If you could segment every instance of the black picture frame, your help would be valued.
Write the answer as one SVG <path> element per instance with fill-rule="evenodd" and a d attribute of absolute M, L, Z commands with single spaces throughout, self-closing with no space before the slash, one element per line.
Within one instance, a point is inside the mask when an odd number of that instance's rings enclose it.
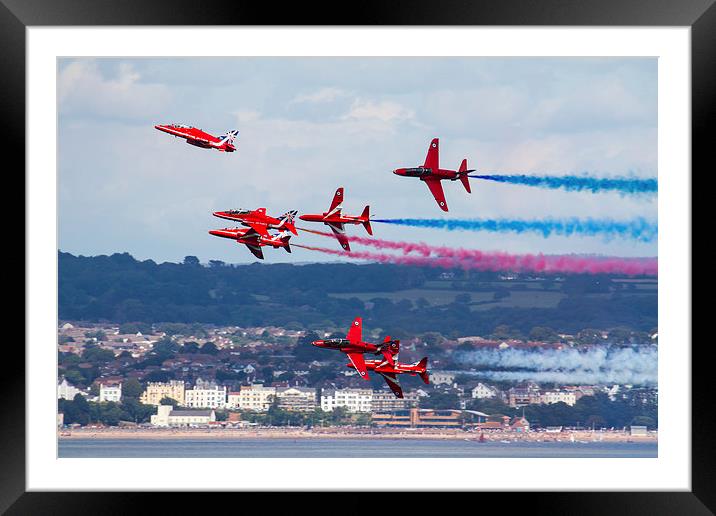
<path fill-rule="evenodd" d="M 5 129 L 2 140 L 3 156 L 18 158 L 20 166 L 6 168 L 6 176 L 24 177 L 13 172 L 25 166 L 25 30 L 28 26 L 157 25 L 381 25 L 682 26 L 691 27 L 692 131 L 692 169 L 704 168 L 713 144 L 708 135 L 709 123 L 713 121 L 716 81 L 716 0 L 664 0 L 657 2 L 642 0 L 544 0 L 536 1 L 504 0 L 497 2 L 459 0 L 396 2 L 365 1 L 351 4 L 320 2 L 272 3 L 264 2 L 191 2 L 172 0 L 30 0 L 0 0 L 0 37 L 2 62 L 0 108 Z M 491 498 L 505 507 L 556 514 L 712 514 L 716 507 L 716 466 L 714 462 L 714 422 L 707 346 L 692 347 L 692 490 L 688 492 L 649 492 L 529 493 L 479 494 L 481 507 Z M 115 514 L 141 511 L 155 495 L 133 493 L 25 492 L 25 401 L 23 396 L 6 396 L 0 446 L 0 509 L 10 514 L 104 513 Z M 16 355 L 3 356 L 14 365 L 4 369 L 3 385 L 6 392 L 25 393 L 25 356 L 18 348 Z M 187 497 L 176 493 L 162 497 L 163 512 L 186 508 Z M 233 502 L 227 496 L 218 501 L 213 493 L 211 505 L 215 510 Z M 20 266 L 18 256 L 25 258 L 24 249 L 15 251 L 9 266 Z M 16 186 L 24 191 L 24 180 Z"/>

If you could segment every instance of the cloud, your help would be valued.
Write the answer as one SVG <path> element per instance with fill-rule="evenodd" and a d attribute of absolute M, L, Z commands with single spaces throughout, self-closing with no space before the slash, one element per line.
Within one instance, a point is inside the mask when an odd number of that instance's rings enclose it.
<path fill-rule="evenodd" d="M 341 89 L 329 87 L 325 88 L 322 88 L 310 94 L 302 94 L 295 97 L 291 101 L 291 103 L 329 103 L 349 95 L 349 93 Z"/>
<path fill-rule="evenodd" d="M 142 83 L 140 75 L 131 64 L 123 62 L 118 63 L 115 75 L 110 77 L 105 76 L 95 60 L 76 60 L 67 64 L 59 71 L 57 84 L 59 110 L 61 114 L 126 119 L 142 119 L 153 114 L 161 113 L 171 99 L 171 91 L 168 86 L 161 84 L 152 84 Z"/>
<path fill-rule="evenodd" d="M 343 119 L 365 120 L 376 119 L 385 122 L 402 121 L 414 118 L 415 114 L 414 110 L 405 107 L 398 103 L 391 101 L 376 101 L 360 99 L 356 99 L 351 106 L 348 112 L 344 115 Z"/>

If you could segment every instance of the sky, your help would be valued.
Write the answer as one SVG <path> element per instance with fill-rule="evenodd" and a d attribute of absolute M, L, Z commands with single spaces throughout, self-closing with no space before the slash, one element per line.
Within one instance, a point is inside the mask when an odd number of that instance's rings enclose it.
<path fill-rule="evenodd" d="M 266 207 L 269 214 L 279 215 L 293 208 L 304 214 L 326 212 L 336 187 L 345 187 L 344 213 L 358 215 L 367 203 L 376 218 L 582 218 L 628 220 L 638 217 L 657 221 L 657 197 L 542 189 L 471 179 L 472 195 L 465 192 L 459 182 L 442 182 L 450 212 L 444 215 L 420 180 L 392 175 L 393 168 L 422 165 L 431 138 L 440 137 L 440 167 L 456 169 L 464 157 L 477 173 L 622 176 L 657 177 L 657 60 L 653 58 L 285 58 L 259 57 L 255 58 L 87 58 L 58 60 L 58 202 L 59 250 L 87 256 L 129 251 L 136 259 L 178 262 L 190 254 L 205 262 L 250 263 L 256 260 L 244 246 L 209 235 L 207 231 L 233 225 L 212 215 L 212 211 Z M 454 231 L 372 224 L 376 238 L 517 253 L 591 253 L 621 256 L 657 256 L 657 243 L 615 238 Z M 197 148 L 154 129 L 154 124 L 185 123 L 217 135 L 238 128 L 237 153 L 226 153 Z M 334 261 L 340 258 L 294 247 L 292 253 L 266 248 L 266 262 Z M 338 242 L 302 232 L 290 242 L 339 249 Z M 365 236 L 363 227 L 352 226 L 347 233 Z"/>

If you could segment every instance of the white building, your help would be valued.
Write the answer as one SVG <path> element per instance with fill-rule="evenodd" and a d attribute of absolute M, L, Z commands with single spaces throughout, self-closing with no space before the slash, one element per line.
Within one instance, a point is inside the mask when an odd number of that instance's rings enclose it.
<path fill-rule="evenodd" d="M 546 391 L 541 394 L 541 403 L 546 404 L 552 404 L 562 402 L 572 407 L 576 402 L 576 396 L 575 392 L 563 391 Z"/>
<path fill-rule="evenodd" d="M 472 398 L 477 399 L 494 398 L 497 394 L 497 390 L 493 387 L 488 386 L 482 383 L 478 383 L 478 384 L 471 392 Z"/>
<path fill-rule="evenodd" d="M 265 387 L 261 384 L 254 384 L 247 386 L 241 386 L 240 391 L 228 393 L 227 407 L 245 410 L 250 410 L 258 412 L 264 412 L 268 410 L 276 397 L 276 388 L 272 387 Z"/>
<path fill-rule="evenodd" d="M 63 377 L 61 382 L 57 385 L 57 399 L 73 400 L 76 394 L 80 394 L 85 395 L 84 392 L 68 383 L 68 381 Z"/>
<path fill-rule="evenodd" d="M 227 399 L 227 387 L 218 386 L 216 383 L 203 381 L 200 377 L 193 388 L 185 390 L 185 406 L 191 408 L 209 408 L 214 409 L 221 408 L 225 408 Z"/>
<path fill-rule="evenodd" d="M 276 396 L 279 408 L 291 411 L 308 412 L 315 410 L 317 403 L 316 388 L 294 387 L 288 387 L 286 388 L 277 388 L 276 392 Z"/>
<path fill-rule="evenodd" d="M 455 378 L 455 374 L 444 371 L 431 371 L 429 375 L 430 382 L 435 385 L 444 384 L 453 385 Z"/>
<path fill-rule="evenodd" d="M 122 395 L 122 389 L 121 384 L 113 385 L 105 385 L 100 382 L 99 389 L 99 402 L 120 402 Z"/>
<path fill-rule="evenodd" d="M 355 389 L 348 388 L 336 390 L 323 390 L 321 397 L 321 410 L 329 412 L 338 407 L 346 407 L 349 412 L 371 412 L 372 406 L 373 391 L 370 389 Z"/>
<path fill-rule="evenodd" d="M 175 410 L 171 405 L 161 405 L 157 407 L 157 414 L 150 417 L 151 424 L 155 426 L 167 427 L 205 425 L 216 420 L 216 418 L 214 410 Z"/>

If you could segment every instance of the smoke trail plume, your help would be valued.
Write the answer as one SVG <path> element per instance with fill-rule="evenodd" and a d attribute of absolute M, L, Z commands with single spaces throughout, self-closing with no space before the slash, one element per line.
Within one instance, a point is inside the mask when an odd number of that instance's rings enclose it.
<path fill-rule="evenodd" d="M 627 177 L 605 178 L 599 178 L 587 176 L 568 176 L 526 175 L 522 174 L 510 175 L 488 174 L 484 175 L 470 175 L 469 177 L 478 179 L 543 188 L 556 189 L 562 188 L 569 191 L 589 191 L 593 193 L 609 191 L 614 191 L 624 194 L 643 194 L 656 193 L 658 185 L 656 179 L 646 179 Z"/>
<path fill-rule="evenodd" d="M 656 258 L 626 258 L 605 256 L 575 255 L 512 254 L 503 252 L 488 252 L 424 244 L 358 237 L 350 237 L 349 241 L 383 250 L 396 250 L 402 252 L 403 256 L 389 254 L 353 251 L 347 252 L 321 248 L 310 248 L 318 251 L 360 259 L 391 263 L 450 268 L 462 268 L 468 270 L 557 273 L 569 273 L 645 275 L 658 275 L 658 262 Z M 307 231 L 322 236 L 333 238 L 333 234 L 312 230 Z M 414 252 L 420 256 L 409 254 Z"/>
<path fill-rule="evenodd" d="M 622 222 L 609 220 L 581 219 L 572 218 L 568 219 L 523 220 L 515 219 L 423 219 L 402 218 L 398 219 L 373 219 L 374 222 L 416 227 L 444 229 L 451 231 L 459 230 L 470 231 L 506 232 L 522 233 L 532 232 L 541 234 L 545 237 L 556 235 L 568 236 L 572 235 L 601 236 L 606 240 L 616 237 L 628 238 L 643 242 L 649 242 L 655 239 L 657 235 L 657 224 L 641 218 Z"/>
<path fill-rule="evenodd" d="M 483 349 L 465 352 L 456 352 L 453 356 L 455 360 L 466 365 L 483 367 L 487 369 L 473 374 L 495 380 L 525 381 L 592 384 L 609 384 L 656 385 L 658 381 L 658 352 L 656 346 L 634 347 L 599 346 L 583 351 L 572 349 L 523 350 L 511 348 L 502 350 L 496 349 Z"/>

